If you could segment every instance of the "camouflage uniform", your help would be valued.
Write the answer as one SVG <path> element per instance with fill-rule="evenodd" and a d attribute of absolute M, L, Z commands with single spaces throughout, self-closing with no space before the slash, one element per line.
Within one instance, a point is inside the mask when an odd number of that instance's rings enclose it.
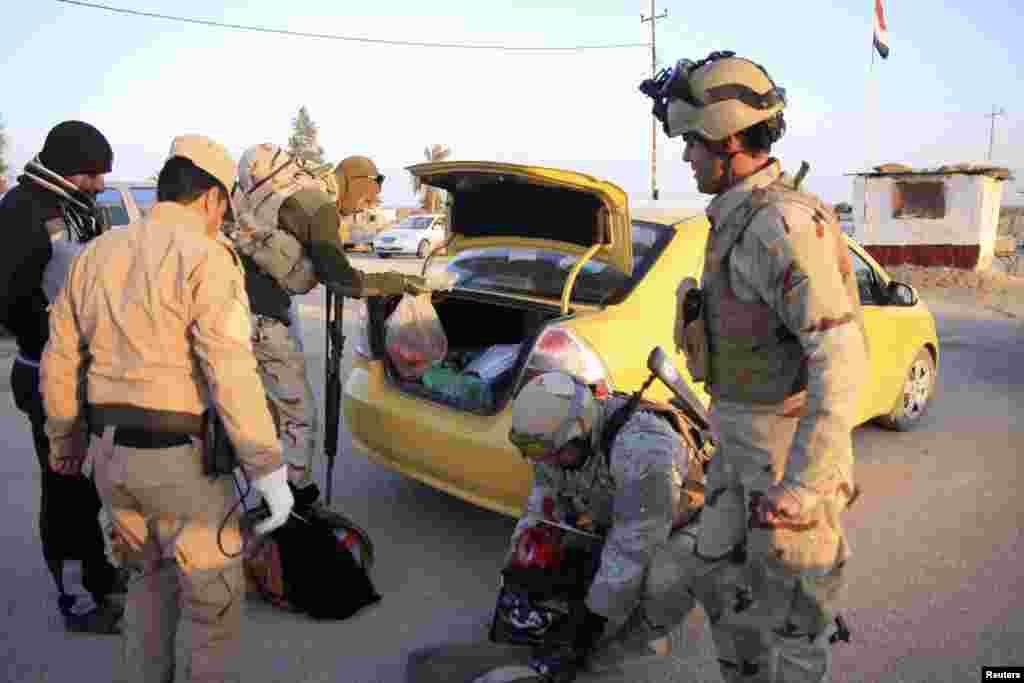
<path fill-rule="evenodd" d="M 523 514 L 511 538 L 509 558 L 524 531 L 545 519 L 592 528 L 605 536 L 599 566 L 586 600 L 589 609 L 609 619 L 603 636 L 586 660 L 590 671 L 607 671 L 628 659 L 669 654 L 668 635 L 696 605 L 690 590 L 700 566 L 693 561 L 697 522 L 673 529 L 673 518 L 687 504 L 683 484 L 692 474 L 693 454 L 667 420 L 641 409 L 620 428 L 608 454 L 601 452 L 600 438 L 609 417 L 626 402 L 617 396 L 599 403 L 591 432 L 594 454 L 575 470 L 548 464 L 534 464 L 534 483 Z M 444 645 L 415 652 L 410 657 L 407 669 L 408 683 L 531 681 L 545 680 L 528 666 L 531 648 L 483 642 Z"/>
<path fill-rule="evenodd" d="M 252 306 L 253 347 L 269 405 L 279 433 L 291 483 L 298 489 L 313 484 L 312 465 L 317 446 L 318 412 L 299 337 L 288 329 L 295 324 L 292 312 L 292 295 L 308 293 L 318 282 L 340 284 L 353 296 L 368 289 L 386 293 L 402 293 L 404 282 L 390 273 L 364 274 L 352 268 L 344 254 L 336 199 L 324 191 L 338 190 L 331 168 L 311 170 L 290 161 L 287 155 L 271 144 L 253 146 L 242 158 L 239 173 L 242 192 L 235 194 L 240 216 L 230 235 L 246 267 L 246 290 Z"/>
<path fill-rule="evenodd" d="M 695 590 L 709 614 L 725 681 L 826 681 L 830 673 L 829 638 L 849 550 L 840 518 L 854 492 L 851 430 L 855 426 L 857 389 L 868 367 L 855 282 L 849 270 L 849 257 L 832 213 L 813 196 L 795 191 L 775 160 L 714 199 L 707 210 L 712 224 L 702 283 L 705 294 L 711 412 L 720 440 L 707 480 L 708 500 L 702 515 L 697 552 L 701 575 L 717 577 L 709 588 Z M 777 483 L 801 505 L 799 519 L 762 525 L 747 517 L 759 494 Z M 735 574 L 737 567 L 745 570 L 740 581 Z"/>
<path fill-rule="evenodd" d="M 588 609 L 609 619 L 603 640 L 590 659 L 598 664 L 637 654 L 666 654 L 667 634 L 684 619 L 695 604 L 686 589 L 692 577 L 680 571 L 679 557 L 692 553 L 695 524 L 673 530 L 673 517 L 686 500 L 683 485 L 689 474 L 693 454 L 667 420 L 641 409 L 629 419 L 616 436 L 609 454 L 601 453 L 598 441 L 607 420 L 625 401 L 617 397 L 605 401 L 591 435 L 595 453 L 577 469 L 569 469 L 549 464 L 535 463 L 533 485 L 523 516 L 517 525 L 510 544 L 514 548 L 522 532 L 545 517 L 564 522 L 589 518 L 598 531 L 605 531 L 600 563 L 586 600 Z"/>

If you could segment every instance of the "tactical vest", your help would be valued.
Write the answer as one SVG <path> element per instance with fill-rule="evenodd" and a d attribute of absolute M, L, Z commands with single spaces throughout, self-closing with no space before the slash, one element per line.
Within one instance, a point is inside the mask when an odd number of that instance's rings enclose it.
<path fill-rule="evenodd" d="M 704 505 L 704 484 L 706 468 L 713 454 L 713 447 L 701 434 L 699 430 L 683 412 L 670 405 L 641 399 L 634 409 L 630 408 L 629 395 L 616 393 L 610 399 L 609 413 L 601 429 L 599 446 L 609 470 L 611 450 L 617 435 L 633 415 L 640 412 L 647 412 L 666 420 L 686 446 L 687 460 L 685 464 L 674 462 L 673 480 L 680 491 L 673 515 L 673 529 L 678 528 L 692 521 Z"/>
<path fill-rule="evenodd" d="M 252 261 L 264 273 L 268 275 L 290 294 L 305 294 L 317 285 L 317 280 L 312 262 L 306 255 L 302 245 L 295 236 L 279 228 L 279 214 L 282 203 L 302 187 L 296 183 L 289 191 L 258 191 L 252 196 L 238 199 L 239 210 L 235 229 L 230 236 L 237 250 Z"/>
<path fill-rule="evenodd" d="M 795 189 L 792 181 L 783 173 L 772 184 L 752 192 L 746 202 L 732 212 L 728 219 L 711 231 L 706 252 L 702 286 L 705 293 L 705 311 L 708 342 L 708 390 L 714 398 L 750 403 L 777 404 L 806 390 L 808 374 L 802 346 L 797 338 L 786 326 L 776 312 L 763 301 L 747 302 L 736 297 L 730 281 L 730 260 L 733 248 L 740 242 L 758 213 L 767 206 L 790 203 L 804 207 L 812 214 L 812 219 L 832 234 L 837 246 L 839 268 L 858 324 L 863 332 L 863 323 L 857 287 L 848 248 L 834 213 L 815 196 Z"/>

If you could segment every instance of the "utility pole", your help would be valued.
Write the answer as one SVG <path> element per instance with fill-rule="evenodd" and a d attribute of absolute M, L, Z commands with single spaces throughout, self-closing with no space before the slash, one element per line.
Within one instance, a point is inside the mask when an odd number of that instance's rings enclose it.
<path fill-rule="evenodd" d="M 991 119 L 990 133 L 990 137 L 987 160 L 991 161 L 992 157 L 993 144 L 994 140 L 994 130 L 996 117 L 1003 116 L 1005 115 L 1005 110 L 1001 108 L 997 109 L 994 104 L 992 112 L 985 116 Z"/>
<path fill-rule="evenodd" d="M 667 17 L 667 10 L 657 16 L 655 5 L 656 0 L 651 0 L 650 16 L 646 17 L 641 13 L 641 23 L 650 22 L 651 28 L 651 77 L 655 78 L 657 71 L 656 40 L 656 20 Z M 651 117 L 651 130 L 650 171 L 651 193 L 653 200 L 657 200 L 659 195 L 657 187 L 656 170 L 657 126 L 657 120 Z"/>

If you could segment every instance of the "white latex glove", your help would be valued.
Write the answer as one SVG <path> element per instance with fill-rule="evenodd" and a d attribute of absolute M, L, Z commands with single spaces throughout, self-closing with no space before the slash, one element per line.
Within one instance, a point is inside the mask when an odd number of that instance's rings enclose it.
<path fill-rule="evenodd" d="M 283 465 L 267 475 L 253 481 L 252 485 L 262 496 L 270 511 L 270 517 L 253 527 L 254 533 L 258 535 L 266 534 L 283 525 L 287 520 L 294 505 L 294 497 L 288 485 L 287 474 L 287 466 Z"/>

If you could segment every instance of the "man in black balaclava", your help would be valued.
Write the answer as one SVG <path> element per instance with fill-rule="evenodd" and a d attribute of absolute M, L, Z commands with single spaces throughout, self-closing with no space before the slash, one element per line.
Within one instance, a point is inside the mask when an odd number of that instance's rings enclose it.
<path fill-rule="evenodd" d="M 65 121 L 50 130 L 40 154 L 28 163 L 16 186 L 0 199 L 0 223 L 5 247 L 0 251 L 0 324 L 15 336 L 19 351 L 11 371 L 11 387 L 17 407 L 28 416 L 41 472 L 40 532 L 45 560 L 59 591 L 58 604 L 68 631 L 108 634 L 118 633 L 122 608 L 108 599 L 112 593 L 124 590 L 119 572 L 107 561 L 98 515 L 101 504 L 92 480 L 80 472 L 56 472 L 49 464 L 50 447 L 44 428 L 46 418 L 39 389 L 39 359 L 49 337 L 48 305 L 55 300 L 74 257 L 104 227 L 94 199 L 105 189 L 104 176 L 112 170 L 113 153 L 108 140 L 94 127 L 81 121 Z M 94 600 L 81 600 L 65 591 L 63 567 L 66 560 L 82 561 L 82 583 Z"/>

